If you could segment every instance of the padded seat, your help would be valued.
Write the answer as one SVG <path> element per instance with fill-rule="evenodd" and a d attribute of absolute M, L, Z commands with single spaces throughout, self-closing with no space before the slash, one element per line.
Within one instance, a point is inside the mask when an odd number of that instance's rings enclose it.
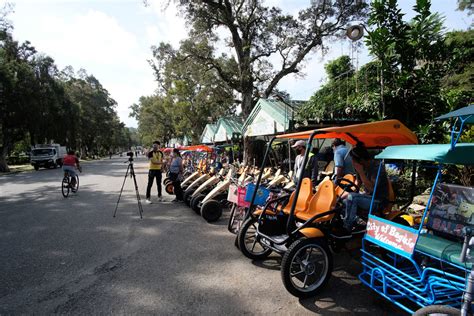
<path fill-rule="evenodd" d="M 301 185 L 300 190 L 298 197 L 298 200 L 295 207 L 295 214 L 298 212 L 303 211 L 307 209 L 310 201 L 313 196 L 313 190 L 312 183 L 310 178 L 303 178 Z M 288 202 L 282 210 L 284 214 L 290 214 L 291 207 L 293 203 L 296 192 L 293 192 L 290 197 Z"/>
<path fill-rule="evenodd" d="M 295 215 L 298 219 L 305 221 L 309 220 L 316 215 L 329 211 L 335 207 L 336 200 L 335 185 L 331 180 L 326 180 L 321 183 L 317 192 L 312 198 L 309 204 L 309 207 L 302 211 L 296 212 Z M 331 219 L 335 214 L 330 214 L 323 217 L 317 219 L 316 222 L 326 221 Z"/>
<path fill-rule="evenodd" d="M 451 241 L 441 237 L 430 234 L 421 234 L 418 239 L 415 249 L 422 252 L 426 253 L 436 258 L 447 261 L 453 264 L 471 269 L 472 263 L 467 262 L 463 264 L 460 259 L 460 255 L 462 250 L 462 242 Z"/>

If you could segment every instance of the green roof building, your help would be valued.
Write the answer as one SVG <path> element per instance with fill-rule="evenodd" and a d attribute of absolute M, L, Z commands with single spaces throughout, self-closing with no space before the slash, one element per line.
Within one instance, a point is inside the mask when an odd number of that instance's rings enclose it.
<path fill-rule="evenodd" d="M 228 117 L 226 118 L 220 118 L 216 123 L 217 127 L 216 132 L 214 136 L 214 143 L 226 142 L 230 142 L 235 134 L 242 135 L 242 124 L 240 120 L 236 117 Z"/>
<path fill-rule="evenodd" d="M 202 135 L 201 133 L 200 142 L 203 144 L 211 144 L 214 142 L 214 138 L 217 131 L 217 124 L 213 123 L 208 123 L 210 124 L 207 124 L 203 131 Z"/>
<path fill-rule="evenodd" d="M 244 137 L 253 137 L 269 135 L 273 135 L 286 132 L 290 129 L 290 122 L 292 121 L 296 111 L 299 106 L 305 102 L 301 101 L 294 101 L 287 103 L 279 100 L 267 99 L 259 99 L 246 121 L 244 123 L 242 129 L 242 133 Z"/>

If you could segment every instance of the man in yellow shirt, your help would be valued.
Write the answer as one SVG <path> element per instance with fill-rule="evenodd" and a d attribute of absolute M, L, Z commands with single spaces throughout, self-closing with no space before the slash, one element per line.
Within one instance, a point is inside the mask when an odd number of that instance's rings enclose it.
<path fill-rule="evenodd" d="M 147 190 L 146 193 L 146 203 L 150 204 L 152 203 L 150 198 L 151 194 L 151 190 L 153 182 L 156 177 L 157 191 L 158 189 L 158 201 L 161 202 L 162 200 L 162 185 L 161 187 L 162 177 L 163 154 L 160 150 L 160 142 L 158 141 L 153 142 L 153 146 L 152 150 L 148 154 L 148 158 L 150 162 Z"/>

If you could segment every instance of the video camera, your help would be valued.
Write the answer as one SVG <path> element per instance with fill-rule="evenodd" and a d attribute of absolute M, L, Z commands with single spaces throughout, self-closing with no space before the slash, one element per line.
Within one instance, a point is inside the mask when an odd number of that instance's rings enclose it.
<path fill-rule="evenodd" d="M 131 150 L 130 152 L 128 152 L 125 154 L 129 157 L 128 160 L 130 163 L 133 162 L 133 158 L 134 154 Z"/>

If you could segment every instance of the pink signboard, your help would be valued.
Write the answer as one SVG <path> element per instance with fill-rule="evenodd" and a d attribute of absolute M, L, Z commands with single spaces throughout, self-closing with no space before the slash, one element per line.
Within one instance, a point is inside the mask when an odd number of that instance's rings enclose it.
<path fill-rule="evenodd" d="M 418 235 L 413 231 L 409 228 L 404 228 L 392 223 L 388 221 L 381 220 L 374 217 L 370 217 L 367 226 L 367 236 L 371 237 L 374 241 L 390 246 L 390 247 L 400 251 L 411 255 L 413 253 L 416 243 Z"/>

